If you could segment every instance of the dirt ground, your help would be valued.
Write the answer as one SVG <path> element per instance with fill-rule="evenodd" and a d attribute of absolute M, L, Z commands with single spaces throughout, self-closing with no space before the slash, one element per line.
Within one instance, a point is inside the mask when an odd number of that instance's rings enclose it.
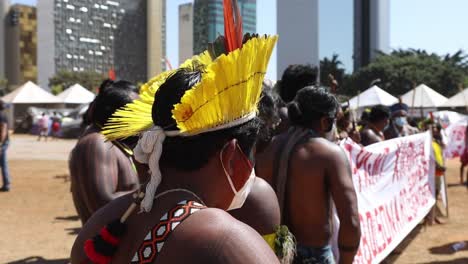
<path fill-rule="evenodd" d="M 35 137 L 14 135 L 12 139 L 12 143 L 8 154 L 12 184 L 12 190 L 8 193 L 0 193 L 0 263 L 44 263 L 55 264 L 68 263 L 69 253 L 75 237 L 81 225 L 76 215 L 71 196 L 67 162 L 69 152 L 73 147 L 76 141 L 64 140 L 44 142 L 37 142 Z M 458 185 L 458 161 L 448 161 L 448 172 L 450 216 L 445 225 L 438 225 L 416 228 L 411 235 L 399 248 L 400 253 L 394 253 L 384 262 L 389 263 L 468 263 L 468 246 L 463 250 L 455 253 L 449 248 L 455 242 L 468 240 L 468 192 L 465 187 Z"/>

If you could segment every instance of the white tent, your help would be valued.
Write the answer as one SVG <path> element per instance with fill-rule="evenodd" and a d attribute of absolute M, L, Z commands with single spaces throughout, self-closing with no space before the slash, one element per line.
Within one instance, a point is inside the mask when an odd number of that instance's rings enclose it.
<path fill-rule="evenodd" d="M 360 94 L 360 95 L 354 97 L 350 99 L 349 104 L 351 108 L 359 108 L 372 106 L 379 105 L 384 105 L 389 106 L 394 104 L 398 102 L 398 99 L 380 88 L 378 86 L 374 85 Z"/>
<path fill-rule="evenodd" d="M 61 106 L 61 100 L 57 97 L 41 88 L 32 82 L 28 81 L 28 82 L 19 87 L 10 93 L 0 98 L 5 102 L 11 105 L 11 106 L 7 111 L 10 127 L 14 129 L 14 124 L 16 123 L 16 119 L 21 119 L 27 113 L 27 109 L 31 106 L 46 108 L 55 108 Z"/>
<path fill-rule="evenodd" d="M 410 107 L 419 108 L 429 108 L 438 107 L 444 104 L 447 100 L 447 98 L 443 96 L 424 84 L 421 84 L 412 90 L 406 93 L 402 97 L 402 102 L 406 104 Z M 414 98 L 414 103 L 412 102 Z"/>
<path fill-rule="evenodd" d="M 29 80 L 28 82 L 18 88 L 10 93 L 2 97 L 2 100 L 7 103 L 14 104 L 54 104 L 61 103 L 61 100 L 57 97 L 41 88 Z"/>
<path fill-rule="evenodd" d="M 441 107 L 464 107 L 468 105 L 468 87 L 461 92 L 448 99 Z"/>
<path fill-rule="evenodd" d="M 458 122 L 462 120 L 468 120 L 468 116 L 452 111 L 437 111 L 432 113 L 433 117 L 440 120 L 441 123 L 444 128 L 450 125 Z"/>
<path fill-rule="evenodd" d="M 91 102 L 94 100 L 95 96 L 94 94 L 85 88 L 78 84 L 74 84 L 74 85 L 65 90 L 56 96 L 60 98 L 62 103 L 67 104 L 86 104 Z"/>

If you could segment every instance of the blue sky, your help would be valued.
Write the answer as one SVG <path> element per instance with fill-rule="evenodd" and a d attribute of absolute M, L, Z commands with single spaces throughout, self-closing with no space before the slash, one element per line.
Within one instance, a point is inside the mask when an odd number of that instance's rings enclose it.
<path fill-rule="evenodd" d="M 468 50 L 468 35 L 465 16 L 468 9 L 468 0 L 389 0 L 391 8 L 390 39 L 391 48 L 418 48 L 441 54 L 453 53 L 459 49 Z M 178 4 L 193 2 L 189 0 L 167 0 L 167 56 L 174 66 L 178 61 L 178 44 L 177 40 L 178 32 Z M 257 32 L 262 33 L 269 33 L 274 34 L 276 30 L 276 7 L 271 0 L 257 0 Z M 341 11 L 351 8 L 352 0 L 326 0 L 342 7 L 336 9 L 335 17 L 320 18 L 321 28 L 325 22 L 332 26 L 337 25 L 352 25 L 352 19 L 348 13 Z M 334 29 L 333 34 L 327 34 L 327 40 L 338 44 L 332 50 L 328 47 L 321 47 L 321 53 L 326 53 L 328 57 L 335 50 L 340 53 L 349 48 L 342 40 L 349 37 L 351 27 L 347 27 L 343 30 Z M 276 79 L 276 56 L 273 57 L 267 74 L 267 78 Z M 12 3 L 22 3 L 34 5 L 37 0 L 13 0 Z M 352 63 L 349 57 L 339 58 L 348 65 Z M 328 4 L 319 7 L 324 9 L 329 8 Z"/>

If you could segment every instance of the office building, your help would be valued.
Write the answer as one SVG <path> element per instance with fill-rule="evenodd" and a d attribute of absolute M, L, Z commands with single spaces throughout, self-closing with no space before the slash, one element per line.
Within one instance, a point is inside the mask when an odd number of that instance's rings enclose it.
<path fill-rule="evenodd" d="M 277 46 L 277 77 L 280 79 L 285 69 L 292 64 L 309 64 L 317 66 L 319 62 L 319 23 L 318 0 L 277 0 L 277 32 L 280 37 Z"/>
<path fill-rule="evenodd" d="M 115 71 L 117 79 L 123 79 L 135 82 L 145 82 L 148 78 L 150 70 L 149 66 L 155 61 L 158 66 L 152 69 L 152 73 L 162 72 L 161 62 L 164 55 L 165 43 L 165 31 L 160 29 L 165 27 L 163 12 L 158 4 L 163 5 L 164 0 L 96 0 L 92 1 L 84 0 L 38 0 L 38 11 L 39 57 L 38 61 L 39 69 L 39 84 L 43 87 L 47 87 L 49 78 L 59 71 L 91 71 L 101 73 L 107 76 L 110 71 Z M 158 28 L 160 34 L 154 33 Z"/>
<path fill-rule="evenodd" d="M 193 24 L 193 3 L 187 3 L 185 4 L 179 5 L 179 60 L 179 64 L 181 64 L 193 56 L 193 29 L 194 25 Z"/>
<path fill-rule="evenodd" d="M 12 5 L 6 17 L 5 26 L 5 51 L 5 76 L 10 87 L 19 86 L 29 81 L 36 82 L 37 80 L 37 66 L 36 62 L 37 58 L 37 29 L 36 8 L 31 6 L 17 4 Z"/>
<path fill-rule="evenodd" d="M 147 53 L 147 78 L 149 79 L 162 72 L 166 70 L 166 0 L 147 0 Z"/>
<path fill-rule="evenodd" d="M 6 15 L 9 9 L 9 0 L 0 0 L 0 40 L 5 40 L 5 25 L 6 25 L 5 21 Z M 0 79 L 5 78 L 5 41 L 0 41 Z"/>
<path fill-rule="evenodd" d="M 224 25 L 223 4 L 223 0 L 195 0 L 193 8 L 193 30 L 194 54 L 200 53 L 207 49 L 208 43 L 212 42 L 220 35 L 224 35 Z M 243 22 L 244 33 L 256 33 L 256 0 L 238 0 L 239 7 Z"/>
<path fill-rule="evenodd" d="M 390 51 L 390 0 L 354 0 L 354 69 L 356 70 L 370 63 L 370 62 L 376 55 L 378 51 L 386 52 Z"/>

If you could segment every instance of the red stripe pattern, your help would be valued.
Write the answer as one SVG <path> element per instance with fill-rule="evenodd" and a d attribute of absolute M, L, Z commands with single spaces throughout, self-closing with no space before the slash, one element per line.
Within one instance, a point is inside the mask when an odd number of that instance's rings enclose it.
<path fill-rule="evenodd" d="M 139 248 L 132 259 L 131 263 L 153 263 L 162 250 L 164 243 L 177 226 L 194 213 L 198 211 L 207 208 L 199 203 L 192 201 L 183 201 L 167 213 L 162 216 L 157 225 L 156 225 L 148 232 Z"/>

